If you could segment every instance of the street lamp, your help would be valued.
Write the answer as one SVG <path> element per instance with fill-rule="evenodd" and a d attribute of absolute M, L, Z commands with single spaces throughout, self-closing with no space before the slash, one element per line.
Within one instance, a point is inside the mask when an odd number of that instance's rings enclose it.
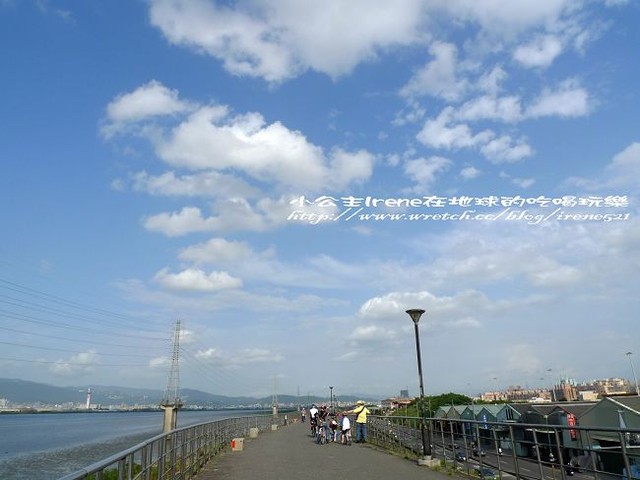
<path fill-rule="evenodd" d="M 424 406 L 424 391 L 421 356 L 419 334 L 418 324 L 421 317 L 426 311 L 422 309 L 410 309 L 405 311 L 410 317 L 414 324 L 414 330 L 415 334 L 417 358 L 419 382 L 420 396 L 419 408 L 421 433 L 423 450 L 423 454 L 426 460 L 431 461 L 431 434 L 430 429 L 425 433 L 424 418 L 424 414 L 423 410 Z"/>
<path fill-rule="evenodd" d="M 333 402 L 333 394 L 332 392 L 334 387 L 332 386 L 330 386 L 330 410 L 332 414 L 334 409 Z"/>
<path fill-rule="evenodd" d="M 628 351 L 630 352 L 626 352 L 626 354 L 629 359 L 630 364 L 632 371 L 634 379 L 635 387 L 636 391 L 636 395 L 640 396 L 640 390 L 638 386 L 638 382 L 635 371 L 633 363 L 631 358 L 632 354 L 632 352 Z"/>

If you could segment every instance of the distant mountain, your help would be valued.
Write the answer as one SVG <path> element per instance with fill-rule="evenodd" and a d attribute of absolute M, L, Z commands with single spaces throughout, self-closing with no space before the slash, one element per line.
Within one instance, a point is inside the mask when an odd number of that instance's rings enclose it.
<path fill-rule="evenodd" d="M 88 389 L 91 389 L 91 403 L 105 406 L 112 405 L 134 406 L 139 405 L 159 405 L 162 400 L 164 390 L 159 390 L 112 386 L 78 386 L 58 387 L 40 383 L 16 379 L 0 379 L 0 397 L 8 400 L 11 405 L 60 405 L 68 403 L 79 404 L 85 404 Z M 259 405 L 267 406 L 272 404 L 272 396 L 259 398 L 242 396 L 232 397 L 212 394 L 198 390 L 185 388 L 181 390 L 180 394 L 186 406 L 194 405 L 216 408 Z M 327 398 L 286 395 L 278 395 L 278 404 L 285 404 L 328 403 Z M 354 403 L 359 399 L 372 400 L 366 396 L 359 397 L 353 396 L 339 396 L 338 401 L 348 403 Z"/>
<path fill-rule="evenodd" d="M 86 397 L 86 389 L 84 394 L 78 392 L 78 387 L 57 387 L 45 384 L 15 379 L 0 379 L 0 398 L 4 398 L 13 404 L 57 403 L 80 402 Z"/>

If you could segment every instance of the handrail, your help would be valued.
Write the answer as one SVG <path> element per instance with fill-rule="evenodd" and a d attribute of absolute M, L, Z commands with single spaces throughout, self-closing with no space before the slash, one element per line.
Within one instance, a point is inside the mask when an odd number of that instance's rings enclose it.
<path fill-rule="evenodd" d="M 274 425 L 284 425 L 286 413 L 275 416 L 270 414 L 229 418 L 182 427 L 167 433 L 162 433 L 129 448 L 60 478 L 59 480 L 102 480 L 107 478 L 117 480 L 175 480 L 190 479 L 216 454 L 230 444 L 232 439 L 248 435 L 251 428 L 257 428 L 258 432 L 266 430 Z"/>
<path fill-rule="evenodd" d="M 425 422 L 432 433 L 432 457 L 440 460 L 440 467 L 453 472 L 464 472 L 471 475 L 484 468 L 495 469 L 495 477 L 498 478 L 506 474 L 521 478 L 539 479 L 550 478 L 564 480 L 578 470 L 594 478 L 640 479 L 640 428 L 613 428 L 593 426 L 508 422 L 496 422 L 465 419 L 425 418 Z M 420 417 L 370 416 L 368 441 L 405 457 L 417 459 L 423 456 L 420 434 Z M 537 474 L 523 474 L 528 463 L 537 470 Z"/>
<path fill-rule="evenodd" d="M 564 480 L 577 469 L 593 478 L 640 479 L 640 429 L 511 422 L 497 422 L 461 419 L 425 418 L 424 422 L 431 432 L 433 458 L 440 460 L 441 467 L 452 472 L 475 473 L 495 470 L 495 477 L 510 475 L 524 479 L 536 479 L 555 478 Z M 251 427 L 262 431 L 273 428 L 273 424 L 286 425 L 285 413 L 276 417 L 269 415 L 230 418 L 183 427 L 164 434 L 160 434 L 125 450 L 59 479 L 64 480 L 186 480 L 194 478 L 207 462 L 224 449 L 230 447 L 232 438 L 248 436 Z M 423 456 L 419 417 L 369 415 L 367 441 L 380 447 L 408 458 L 418 459 Z M 537 474 L 523 473 L 537 470 Z"/>

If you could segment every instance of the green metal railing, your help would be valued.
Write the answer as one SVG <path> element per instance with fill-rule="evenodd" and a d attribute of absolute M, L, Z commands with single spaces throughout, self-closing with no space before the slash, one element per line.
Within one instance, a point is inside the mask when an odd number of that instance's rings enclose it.
<path fill-rule="evenodd" d="M 566 480 L 575 473 L 579 479 L 610 480 L 640 480 L 640 429 L 603 428 L 512 422 L 505 423 L 468 420 L 424 418 L 431 440 L 432 458 L 440 461 L 440 468 L 452 473 L 462 473 L 479 477 L 484 480 L 513 477 L 528 480 Z M 278 416 L 266 415 L 232 418 L 180 428 L 166 434 L 161 434 L 133 447 L 64 477 L 59 480 L 183 480 L 194 479 L 207 463 L 222 451 L 229 448 L 234 438 L 250 436 L 250 430 L 254 427 L 259 432 L 273 429 L 273 425 L 286 425 L 286 413 Z M 378 447 L 409 459 L 418 459 L 424 456 L 419 418 L 391 416 L 369 415 L 367 429 L 367 441 Z"/>
<path fill-rule="evenodd" d="M 459 472 L 487 478 L 511 477 L 534 480 L 564 480 L 575 475 L 580 478 L 632 480 L 640 480 L 640 429 L 605 428 L 511 422 L 493 422 L 453 419 L 425 418 L 425 423 L 430 430 L 432 458 L 439 460 L 441 468 L 453 472 Z M 423 451 L 419 417 L 369 416 L 368 425 L 368 442 L 406 458 L 417 459 L 423 457 Z"/>
<path fill-rule="evenodd" d="M 180 428 L 157 436 L 71 474 L 64 476 L 59 480 L 184 480 L 193 479 L 206 463 L 223 450 L 229 447 L 233 439 L 248 436 L 252 428 L 256 428 L 258 433 L 272 429 L 272 425 L 285 425 L 285 413 L 276 416 L 266 415 L 232 418 Z"/>

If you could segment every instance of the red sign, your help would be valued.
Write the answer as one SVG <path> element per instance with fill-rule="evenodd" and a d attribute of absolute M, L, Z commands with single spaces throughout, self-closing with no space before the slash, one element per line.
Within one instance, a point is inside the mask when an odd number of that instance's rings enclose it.
<path fill-rule="evenodd" d="M 576 426 L 575 414 L 568 413 L 567 416 L 567 421 L 569 426 L 571 427 Z M 569 430 L 570 434 L 570 438 L 575 441 L 577 438 L 577 432 L 574 428 Z"/>

